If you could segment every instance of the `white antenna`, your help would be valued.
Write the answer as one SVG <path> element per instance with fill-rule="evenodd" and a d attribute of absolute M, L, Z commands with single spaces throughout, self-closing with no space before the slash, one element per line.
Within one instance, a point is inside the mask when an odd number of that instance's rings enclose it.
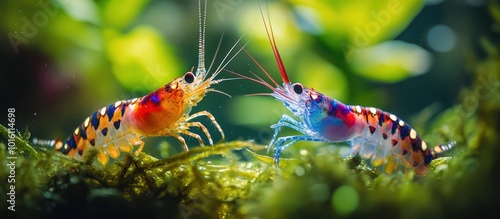
<path fill-rule="evenodd" d="M 206 19 L 207 5 L 207 1 L 205 0 L 204 9 L 202 15 L 201 4 L 201 0 L 198 1 L 199 5 L 199 48 L 198 67 L 196 72 L 196 76 L 198 76 L 202 75 L 202 79 L 204 80 L 206 76 L 205 59 L 205 35 Z"/>

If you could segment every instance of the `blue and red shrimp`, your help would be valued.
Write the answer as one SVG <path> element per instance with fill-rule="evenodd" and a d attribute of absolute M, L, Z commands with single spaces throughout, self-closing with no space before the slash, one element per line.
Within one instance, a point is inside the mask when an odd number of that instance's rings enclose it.
<path fill-rule="evenodd" d="M 65 141 L 58 140 L 46 141 L 35 140 L 34 143 L 53 145 L 56 150 L 71 157 L 81 159 L 86 153 L 88 149 L 93 148 L 99 151 L 97 157 L 99 162 L 104 165 L 109 161 L 109 156 L 114 159 L 120 156 L 120 152 L 132 152 L 136 146 L 135 155 L 139 154 L 142 150 L 144 143 L 141 139 L 145 137 L 158 136 L 172 136 L 181 141 L 185 150 L 189 150 L 183 135 L 191 136 L 199 141 L 200 146 L 204 145 L 202 138 L 197 134 L 190 131 L 190 127 L 197 127 L 201 129 L 208 139 L 210 145 L 213 145 L 213 140 L 207 128 L 202 123 L 192 120 L 198 117 L 205 116 L 209 118 L 224 139 L 224 132 L 212 114 L 206 110 L 190 114 L 191 108 L 197 105 L 209 91 L 221 92 L 210 87 L 225 79 L 214 79 L 235 55 L 228 60 L 229 54 L 223 59 L 220 65 L 211 76 L 207 77 L 208 72 L 205 67 L 205 50 L 204 46 L 206 11 L 206 1 L 202 20 L 201 5 L 199 1 L 199 15 L 200 27 L 198 67 L 195 73 L 189 72 L 154 91 L 142 97 L 129 100 L 118 101 L 102 108 L 85 119 Z M 231 49 L 229 53 L 235 48 L 236 44 Z"/>
<path fill-rule="evenodd" d="M 273 91 L 270 95 L 283 102 L 284 106 L 299 119 L 295 119 L 285 113 L 278 122 L 270 127 L 275 130 L 267 151 L 274 147 L 273 161 L 278 166 L 281 151 L 299 141 L 338 142 L 346 142 L 351 145 L 353 153 L 358 153 L 363 159 L 370 159 L 373 166 L 382 169 L 388 173 L 394 172 L 400 164 L 413 169 L 419 174 L 425 174 L 428 164 L 443 152 L 451 149 L 457 143 L 453 142 L 443 144 L 439 144 L 432 148 L 422 139 L 413 128 L 395 115 L 372 107 L 351 106 L 317 92 L 312 88 L 308 88 L 298 83 L 291 83 L 289 79 L 275 41 L 272 28 L 268 28 L 263 15 L 262 18 L 283 82 L 283 86 L 278 85 L 254 58 L 250 56 L 272 82 L 274 86 L 252 73 L 256 78 L 249 77 L 233 72 L 239 76 L 264 85 Z M 299 131 L 303 135 L 277 137 L 282 127 L 287 127 Z"/>

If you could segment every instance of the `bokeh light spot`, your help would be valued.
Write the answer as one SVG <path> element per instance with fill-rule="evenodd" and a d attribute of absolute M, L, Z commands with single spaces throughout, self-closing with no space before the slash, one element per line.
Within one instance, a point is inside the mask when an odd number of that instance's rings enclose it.
<path fill-rule="evenodd" d="M 456 43 L 455 34 L 452 29 L 447 26 L 443 25 L 437 25 L 430 29 L 428 33 L 427 38 L 428 45 L 434 50 L 438 52 L 447 52 L 453 49 Z"/>
<path fill-rule="evenodd" d="M 354 211 L 358 207 L 359 203 L 359 199 L 357 191 L 353 188 L 349 186 L 342 186 L 338 188 L 337 188 L 333 194 L 332 197 L 332 203 L 333 207 L 338 213 L 343 214 L 348 214 Z"/>

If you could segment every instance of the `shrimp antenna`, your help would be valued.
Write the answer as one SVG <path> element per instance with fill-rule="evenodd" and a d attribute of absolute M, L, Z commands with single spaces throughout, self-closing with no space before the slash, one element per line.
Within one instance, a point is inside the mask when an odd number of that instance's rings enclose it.
<path fill-rule="evenodd" d="M 287 74 L 279 52 L 276 44 L 274 35 L 272 27 L 270 21 L 270 17 L 269 10 L 268 10 L 267 11 L 267 18 L 269 21 L 269 28 L 268 28 L 266 20 L 262 10 L 262 8 L 259 1 L 258 3 L 261 15 L 266 31 L 268 38 L 272 47 L 273 51 L 283 82 L 287 84 L 291 82 L 290 81 Z M 266 4 L 266 8 L 268 9 L 268 8 L 267 1 Z"/>
<path fill-rule="evenodd" d="M 206 21 L 207 5 L 207 1 L 205 0 L 203 12 L 202 14 L 201 5 L 201 1 L 202 0 L 198 1 L 199 17 L 199 52 L 198 61 L 197 76 L 201 74 L 203 75 L 202 79 L 205 79 L 206 75 L 205 60 L 205 37 Z"/>

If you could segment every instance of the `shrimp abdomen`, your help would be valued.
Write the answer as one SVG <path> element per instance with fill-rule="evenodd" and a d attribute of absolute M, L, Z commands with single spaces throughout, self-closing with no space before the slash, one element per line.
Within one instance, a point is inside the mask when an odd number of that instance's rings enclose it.
<path fill-rule="evenodd" d="M 434 149 L 428 147 L 428 145 L 411 126 L 393 114 L 371 107 L 350 106 L 351 111 L 357 116 L 357 124 L 364 127 L 358 137 L 350 141 L 354 152 L 359 153 L 363 158 L 370 159 L 372 165 L 376 167 L 383 166 L 386 172 L 391 173 L 401 164 L 407 167 L 412 168 L 419 174 L 425 174 L 428 164 L 442 151 L 449 150 L 456 143 L 452 142 L 450 146 L 439 152 L 434 151 Z M 434 148 L 443 148 L 446 144 L 439 144 Z"/>

